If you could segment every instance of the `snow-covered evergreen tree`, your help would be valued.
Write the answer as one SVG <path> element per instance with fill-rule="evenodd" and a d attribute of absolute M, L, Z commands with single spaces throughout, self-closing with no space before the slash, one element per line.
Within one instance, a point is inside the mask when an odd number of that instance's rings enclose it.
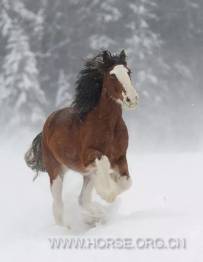
<path fill-rule="evenodd" d="M 191 123 L 188 133 L 195 125 L 193 115 L 201 115 L 201 104 L 203 92 L 201 75 L 203 60 L 201 55 L 203 48 L 201 44 L 203 39 L 202 23 L 203 0 L 161 0 L 105 0 L 101 1 L 95 0 L 59 0 L 41 0 L 37 1 L 29 0 L 0 0 L 0 109 L 5 113 L 0 115 L 1 120 L 7 110 L 17 105 L 19 118 L 25 122 L 31 120 L 32 107 L 43 113 L 53 111 L 55 107 L 59 107 L 69 103 L 69 94 L 74 93 L 74 83 L 85 56 L 96 54 L 101 49 L 105 48 L 115 53 L 124 48 L 127 52 L 129 64 L 133 72 L 132 77 L 140 96 L 140 105 L 137 115 L 139 126 L 144 138 L 145 124 L 149 123 L 152 129 L 162 131 L 168 126 L 167 132 L 181 133 L 184 126 L 177 116 Z M 29 86 L 25 91 L 20 82 Z M 45 104 L 43 90 L 49 102 Z M 200 101 L 198 109 L 194 101 Z M 28 85 L 26 77 L 31 81 Z M 13 82 L 17 86 L 12 89 Z M 24 111 L 28 112 L 28 119 Z"/>
<path fill-rule="evenodd" d="M 130 62 L 135 66 L 136 70 L 136 78 L 138 86 L 142 85 L 146 82 L 152 84 L 157 84 L 158 80 L 155 71 L 153 71 L 154 62 L 153 58 L 157 55 L 157 51 L 158 51 L 161 45 L 161 41 L 159 35 L 152 31 L 150 23 L 157 19 L 155 12 L 155 8 L 157 7 L 156 0 L 140 0 L 134 2 L 130 1 L 128 4 L 129 10 L 131 17 L 127 23 L 127 27 L 131 34 L 126 40 L 129 57 Z M 157 62 L 159 58 L 157 56 L 155 62 Z"/>
<path fill-rule="evenodd" d="M 57 88 L 56 103 L 56 107 L 69 106 L 71 104 L 72 100 L 72 96 L 70 92 L 70 85 L 68 76 L 66 76 L 63 70 L 60 70 L 60 72 L 58 82 Z"/>
<path fill-rule="evenodd" d="M 44 118 L 43 108 L 46 101 L 44 93 L 40 88 L 40 85 L 38 79 L 38 71 L 36 58 L 30 47 L 29 39 L 24 29 L 17 16 L 16 16 L 11 12 L 14 11 L 15 5 L 10 4 L 10 1 L 4 0 L 3 11 L 2 9 L 3 16 L 1 20 L 1 31 L 6 40 L 6 54 L 2 66 L 1 85 L 0 102 L 1 109 L 4 113 L 4 116 L 8 119 L 7 124 L 17 125 L 26 124 L 35 124 Z M 20 10 L 24 15 L 23 9 L 22 5 Z M 1 120 L 5 117 L 1 116 Z M 12 16 L 9 14 L 12 13 Z"/>

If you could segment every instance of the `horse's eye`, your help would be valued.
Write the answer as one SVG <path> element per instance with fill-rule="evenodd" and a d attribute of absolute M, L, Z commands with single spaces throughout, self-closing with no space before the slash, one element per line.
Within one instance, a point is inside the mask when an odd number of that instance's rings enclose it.
<path fill-rule="evenodd" d="M 129 77 L 130 75 L 131 77 L 132 72 L 130 69 L 128 72 Z"/>
<path fill-rule="evenodd" d="M 115 74 L 110 74 L 110 78 L 113 80 L 116 80 L 117 79 Z"/>

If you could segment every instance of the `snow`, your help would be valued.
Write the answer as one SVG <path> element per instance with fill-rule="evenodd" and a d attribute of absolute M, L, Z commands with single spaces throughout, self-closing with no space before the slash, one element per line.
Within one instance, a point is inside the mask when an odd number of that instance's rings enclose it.
<path fill-rule="evenodd" d="M 128 156 L 130 171 L 134 182 L 131 189 L 119 197 L 114 204 L 106 204 L 97 198 L 106 208 L 107 220 L 104 224 L 98 224 L 95 228 L 84 224 L 82 215 L 77 203 L 77 199 L 81 186 L 82 179 L 78 174 L 70 172 L 66 175 L 64 186 L 65 212 L 65 221 L 72 228 L 55 226 L 51 210 L 51 197 L 47 175 L 42 173 L 36 181 L 32 182 L 33 174 L 24 164 L 23 156 L 29 144 L 28 139 L 24 137 L 25 142 L 10 139 L 6 146 L 1 142 L 0 154 L 1 166 L 0 201 L 1 206 L 0 243 L 0 253 L 1 261 L 55 261 L 87 261 L 95 260 L 100 261 L 122 261 L 128 259 L 128 261 L 151 261 L 198 262 L 203 261 L 203 219 L 202 200 L 203 196 L 202 185 L 203 180 L 202 175 L 202 153 L 164 154 L 154 154 L 149 155 L 130 152 Z M 149 249 L 123 250 L 114 249 L 96 250 L 64 249 L 52 250 L 48 239 L 54 236 L 66 238 L 76 237 L 91 238 L 133 238 L 161 238 L 165 240 L 172 237 L 181 238 L 186 238 L 188 248 L 181 250 L 168 250 Z"/>

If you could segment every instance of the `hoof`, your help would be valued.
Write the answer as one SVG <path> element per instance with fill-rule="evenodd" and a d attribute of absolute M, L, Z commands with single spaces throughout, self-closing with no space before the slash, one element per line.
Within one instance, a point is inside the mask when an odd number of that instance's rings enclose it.
<path fill-rule="evenodd" d="M 55 217 L 55 224 L 59 226 L 64 226 L 63 219 L 60 217 Z"/>
<path fill-rule="evenodd" d="M 124 191 L 128 189 L 132 186 L 132 181 L 131 177 L 124 176 L 120 176 L 117 182 L 119 187 L 120 187 L 122 191 Z"/>
<path fill-rule="evenodd" d="M 97 203 L 92 203 L 84 207 L 83 208 L 82 212 L 84 219 L 85 223 L 91 226 L 94 226 L 99 223 L 104 223 L 106 220 L 106 212 L 105 208 L 101 205 Z"/>

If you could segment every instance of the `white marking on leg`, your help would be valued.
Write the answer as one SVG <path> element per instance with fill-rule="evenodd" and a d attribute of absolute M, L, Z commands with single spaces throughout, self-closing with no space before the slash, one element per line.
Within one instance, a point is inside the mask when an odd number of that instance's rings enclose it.
<path fill-rule="evenodd" d="M 104 222 L 105 220 L 105 212 L 106 214 L 104 207 L 97 203 L 93 203 L 92 200 L 92 192 L 94 184 L 93 176 L 96 174 L 88 174 L 90 175 L 85 175 L 83 178 L 83 184 L 81 192 L 79 198 L 79 203 L 83 209 L 82 210 L 83 217 L 85 222 L 86 223 L 90 225 L 94 225 L 99 222 Z"/>
<path fill-rule="evenodd" d="M 123 192 L 124 191 L 128 190 L 131 186 L 132 185 L 132 181 L 131 177 L 127 176 L 122 176 L 117 172 L 116 172 L 112 174 L 112 176 L 114 180 L 118 186 L 118 188 L 119 194 Z"/>
<path fill-rule="evenodd" d="M 112 178 L 116 183 L 118 186 L 118 188 L 119 194 L 123 192 L 124 191 L 128 190 L 131 186 L 132 184 L 132 180 L 130 176 L 122 175 L 120 174 L 118 166 L 117 168 L 114 168 L 114 170 L 112 174 Z"/>
<path fill-rule="evenodd" d="M 53 198 L 53 213 L 55 220 L 56 224 L 62 225 L 63 223 L 63 208 L 62 191 L 63 180 L 62 178 L 59 174 L 56 179 L 53 182 L 51 186 L 51 190 Z"/>
<path fill-rule="evenodd" d="M 102 156 L 100 160 L 98 159 L 96 159 L 96 176 L 94 176 L 94 184 L 96 191 L 102 198 L 108 202 L 113 202 L 118 194 L 118 188 L 115 182 L 112 178 L 111 175 L 113 171 L 110 167 L 111 166 L 109 160 L 106 156 Z"/>
<path fill-rule="evenodd" d="M 92 175 L 87 175 L 83 177 L 83 184 L 81 192 L 79 198 L 79 203 L 81 206 L 85 206 L 91 203 L 92 196 L 93 184 L 93 180 Z"/>
<path fill-rule="evenodd" d="M 131 177 L 124 176 L 120 176 L 120 177 L 117 182 L 122 192 L 128 190 L 132 185 L 132 181 Z"/>

